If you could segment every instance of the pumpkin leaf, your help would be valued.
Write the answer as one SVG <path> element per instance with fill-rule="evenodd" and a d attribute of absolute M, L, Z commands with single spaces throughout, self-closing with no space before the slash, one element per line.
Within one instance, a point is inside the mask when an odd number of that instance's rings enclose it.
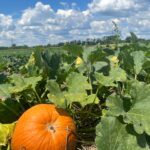
<path fill-rule="evenodd" d="M 113 69 L 112 67 L 109 73 L 109 77 L 110 75 L 112 79 L 113 78 L 114 81 L 125 81 L 127 79 L 126 74 L 126 72 L 122 69 L 119 67 L 114 67 Z"/>
<path fill-rule="evenodd" d="M 6 100 L 6 99 L 11 97 L 10 87 L 12 87 L 12 85 L 10 84 L 0 84 L 0 99 L 2 100 Z"/>
<path fill-rule="evenodd" d="M 72 73 L 67 77 L 66 82 L 68 86 L 68 89 L 69 93 L 76 93 L 81 92 L 79 93 L 84 92 L 87 90 L 90 90 L 92 88 L 90 84 L 91 83 L 88 83 L 87 79 L 88 78 L 79 73 L 74 72 Z"/>
<path fill-rule="evenodd" d="M 83 106 L 84 106 L 91 103 L 98 103 L 99 101 L 99 100 L 95 94 L 88 95 L 87 92 L 87 90 L 91 90 L 92 87 L 91 86 L 89 82 L 88 84 L 87 77 L 86 77 L 81 74 L 77 73 L 73 72 L 75 73 L 70 74 L 67 79 L 66 82 L 67 82 L 68 90 L 67 92 L 64 92 L 64 95 L 67 101 L 67 102 L 71 103 L 74 102 L 78 102 Z"/>
<path fill-rule="evenodd" d="M 101 61 L 97 62 L 96 61 L 93 65 L 96 71 L 103 69 L 102 68 L 107 66 L 108 65 L 107 62 Z"/>
<path fill-rule="evenodd" d="M 70 53 L 72 54 L 70 55 L 77 56 L 81 56 L 83 52 L 83 50 L 82 46 L 75 44 L 66 44 L 66 46 L 65 44 L 63 48 L 65 48 L 63 49 L 69 52 Z"/>
<path fill-rule="evenodd" d="M 88 95 L 88 97 L 86 99 L 85 104 L 82 105 L 84 105 L 92 103 L 98 104 L 100 100 L 98 98 L 96 94 L 90 94 L 92 95 Z"/>
<path fill-rule="evenodd" d="M 10 78 L 11 82 L 14 86 L 10 88 L 12 93 L 18 93 L 28 89 L 32 89 L 34 90 L 38 82 L 42 80 L 42 77 L 41 76 L 35 77 L 30 77 L 26 78 L 22 76 L 15 74 L 11 75 Z"/>
<path fill-rule="evenodd" d="M 112 116 L 119 116 L 125 113 L 124 110 L 123 100 L 119 97 L 121 96 L 115 95 L 111 95 L 107 98 L 106 102 L 106 106 L 108 106 L 109 110 L 108 112 L 107 110 L 107 114 L 111 115 Z"/>
<path fill-rule="evenodd" d="M 1 124 L 0 122 L 0 146 L 6 146 L 8 142 L 8 141 L 11 137 L 15 124 L 16 123 L 8 124 Z"/>
<path fill-rule="evenodd" d="M 73 102 L 78 102 L 82 105 L 83 105 L 87 102 L 85 102 L 87 97 L 87 94 L 84 92 L 75 93 L 71 92 L 64 92 L 64 95 L 68 103 L 71 104 Z"/>
<path fill-rule="evenodd" d="M 50 101 L 58 106 L 62 108 L 66 108 L 67 107 L 67 103 L 65 98 L 63 92 L 61 92 L 61 91 L 58 84 L 55 80 L 48 80 L 46 86 L 46 90 L 47 90 L 51 93 L 47 93 L 49 94 L 47 95 Z"/>
<path fill-rule="evenodd" d="M 55 80 L 48 80 L 46 86 L 46 90 L 50 91 L 52 94 L 60 94 L 61 92 L 61 91 L 58 84 Z"/>
<path fill-rule="evenodd" d="M 114 82 L 113 78 L 110 76 L 105 76 L 101 73 L 97 73 L 96 71 L 95 75 L 97 82 L 104 86 L 109 87 L 109 86 L 116 87 L 117 86 Z"/>
<path fill-rule="evenodd" d="M 130 52 L 125 49 L 121 51 L 120 50 L 119 57 L 121 66 L 128 74 L 128 76 L 134 73 L 134 67 L 133 69 L 134 63 L 133 57 L 132 57 Z"/>
<path fill-rule="evenodd" d="M 47 82 L 46 89 L 51 92 L 48 95 L 48 97 L 51 101 L 52 102 L 61 107 L 65 108 L 73 102 L 78 102 L 83 106 L 84 106 L 91 103 L 98 103 L 99 101 L 99 100 L 95 94 L 87 95 L 87 91 L 85 90 L 91 89 L 91 85 L 87 82 L 87 77 L 85 77 L 81 74 L 77 73 L 73 73 L 69 75 L 66 81 L 67 83 L 68 91 L 66 91 L 62 92 L 59 87 L 58 83 L 54 80 L 50 80 Z M 75 87 L 79 86 L 78 87 L 78 88 Z"/>
<path fill-rule="evenodd" d="M 144 135 L 136 135 L 136 133 L 132 132 L 133 130 L 131 126 L 126 126 L 126 125 L 121 123 L 116 117 L 106 117 L 102 118 L 101 122 L 97 125 L 96 130 L 96 144 L 98 149 L 101 150 L 148 150 L 148 145 L 146 141 L 146 139 Z M 141 142 L 138 142 L 139 141 Z"/>
<path fill-rule="evenodd" d="M 79 102 L 84 108 L 85 105 L 95 103 L 95 104 L 99 102 L 99 100 L 97 96 L 95 95 L 97 94 L 86 95 L 88 94 L 81 92 L 83 93 L 71 93 L 68 92 L 64 93 L 64 95 L 68 103 L 69 101 L 70 105 L 72 102 Z"/>
<path fill-rule="evenodd" d="M 83 49 L 83 54 L 82 52 L 83 58 L 83 59 L 86 63 L 90 61 L 89 59 L 88 59 L 93 51 L 95 51 L 95 48 L 93 47 L 88 48 L 88 47 L 85 49 Z"/>
<path fill-rule="evenodd" d="M 117 66 L 118 67 L 113 67 L 112 65 L 110 72 L 109 71 L 109 76 L 105 76 L 101 73 L 97 73 L 97 72 L 95 73 L 96 79 L 98 82 L 98 83 L 102 84 L 102 85 L 107 87 L 111 86 L 113 87 L 117 87 L 117 85 L 113 82 L 117 81 L 115 82 L 119 81 L 123 81 L 122 82 L 126 80 L 127 79 L 126 72 L 124 70 Z"/>
<path fill-rule="evenodd" d="M 142 69 L 142 65 L 144 64 L 145 60 L 145 55 L 143 51 L 135 51 L 131 53 L 132 58 L 133 56 L 134 64 L 134 69 L 136 74 L 139 74 Z"/>
<path fill-rule="evenodd" d="M 146 132 L 149 136 L 150 134 L 150 110 L 150 85 L 147 85 L 141 82 L 135 81 L 130 83 L 131 85 L 130 94 L 132 98 L 132 104 L 130 110 L 125 114 L 124 119 L 127 123 L 132 123 L 134 126 L 135 131 L 140 134 L 143 134 L 141 133 Z"/>
<path fill-rule="evenodd" d="M 58 106 L 58 107 L 66 109 L 68 104 L 68 103 L 65 98 L 63 94 L 54 95 L 50 93 L 47 95 L 50 101 L 51 102 Z"/>

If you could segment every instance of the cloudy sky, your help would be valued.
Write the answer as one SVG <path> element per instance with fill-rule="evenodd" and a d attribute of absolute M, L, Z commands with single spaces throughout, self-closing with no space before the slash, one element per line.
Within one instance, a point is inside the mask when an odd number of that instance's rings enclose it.
<path fill-rule="evenodd" d="M 54 43 L 71 40 L 84 40 L 88 38 L 97 38 L 101 37 L 105 35 L 111 35 L 113 31 L 112 21 L 117 23 L 121 31 L 122 37 L 124 38 L 129 35 L 130 31 L 135 32 L 139 37 L 144 38 L 150 38 L 150 0 L 43 0 L 39 1 L 35 0 L 0 0 L 0 46 L 10 46 L 12 41 L 18 45 L 22 45 L 26 44 L 31 46 L 32 45 Z"/>

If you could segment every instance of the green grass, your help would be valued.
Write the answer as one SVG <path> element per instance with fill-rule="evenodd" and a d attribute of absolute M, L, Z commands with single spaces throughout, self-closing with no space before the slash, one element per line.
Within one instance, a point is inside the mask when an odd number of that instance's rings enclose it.
<path fill-rule="evenodd" d="M 24 56 L 29 56 L 31 53 L 33 49 L 9 49 L 7 50 L 0 50 L 0 56 L 13 56 L 11 55 L 15 56 L 19 55 Z"/>
<path fill-rule="evenodd" d="M 32 52 L 32 50 L 33 52 L 35 48 L 21 49 L 10 49 L 12 48 L 5 50 L 0 50 L 0 57 L 7 56 L 19 56 L 17 55 L 22 56 L 30 56 L 30 55 Z M 43 49 L 47 49 L 53 52 L 55 51 L 60 52 L 62 51 L 62 47 L 52 47 L 50 48 L 45 48 Z"/>

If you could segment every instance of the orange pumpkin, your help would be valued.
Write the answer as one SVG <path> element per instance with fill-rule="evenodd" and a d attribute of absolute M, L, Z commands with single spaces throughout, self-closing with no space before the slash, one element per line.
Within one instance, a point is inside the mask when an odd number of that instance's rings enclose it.
<path fill-rule="evenodd" d="M 40 104 L 35 106 L 34 106 L 26 111 L 19 119 L 16 125 L 14 132 L 12 136 L 12 143 L 11 141 L 12 150 L 75 150 L 76 136 L 75 137 L 76 129 L 73 119 L 62 109 L 56 107 L 56 106 L 49 104 Z"/>

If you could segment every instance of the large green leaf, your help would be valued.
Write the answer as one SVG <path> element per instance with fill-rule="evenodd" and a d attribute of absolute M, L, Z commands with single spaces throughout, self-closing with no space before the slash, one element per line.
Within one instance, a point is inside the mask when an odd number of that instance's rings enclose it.
<path fill-rule="evenodd" d="M 68 92 L 64 93 L 65 99 L 66 97 L 67 102 L 71 103 L 74 102 L 78 102 L 83 106 L 88 105 L 86 104 L 98 103 L 99 101 L 98 97 L 94 94 L 89 95 L 88 96 L 86 92 L 82 93 L 84 92 L 75 93 L 71 93 Z"/>
<path fill-rule="evenodd" d="M 127 78 L 126 73 L 124 70 L 119 67 L 112 67 L 109 73 L 109 76 L 105 76 L 101 73 L 97 73 L 97 71 L 95 74 L 97 81 L 104 86 L 107 86 L 105 87 L 110 86 L 117 87 L 117 84 L 115 84 L 115 81 L 123 81 L 121 82 L 126 81 Z"/>
<path fill-rule="evenodd" d="M 11 82 L 14 86 L 10 88 L 12 93 L 16 93 L 21 92 L 28 89 L 35 89 L 35 88 L 38 83 L 38 82 L 42 80 L 42 77 L 41 76 L 35 77 L 30 77 L 26 78 L 20 75 L 14 74 L 10 76 Z"/>
<path fill-rule="evenodd" d="M 53 80 L 50 80 L 47 82 L 46 89 L 51 92 L 48 94 L 48 98 L 54 103 L 59 106 L 65 108 L 65 107 L 73 102 L 78 102 L 83 106 L 84 106 L 91 103 L 98 103 L 99 101 L 99 100 L 95 94 L 88 95 L 86 91 L 91 89 L 91 85 L 88 82 L 86 77 L 81 74 L 73 72 L 68 76 L 66 80 L 68 91 L 61 91 L 57 82 Z"/>
<path fill-rule="evenodd" d="M 48 80 L 46 86 L 46 90 L 50 91 L 49 92 L 48 95 L 49 100 L 56 105 L 62 108 L 66 108 L 67 106 L 67 102 L 64 96 L 63 92 L 61 92 L 61 91 L 58 84 L 55 80 Z"/>
<path fill-rule="evenodd" d="M 0 100 L 6 100 L 6 99 L 11 97 L 10 87 L 12 87 L 12 85 L 10 84 L 0 84 Z"/>
<path fill-rule="evenodd" d="M 146 141 L 145 136 L 141 135 L 136 135 L 135 133 L 131 133 L 130 130 L 132 130 L 130 126 L 126 126 L 126 125 L 121 123 L 117 118 L 113 117 L 106 117 L 102 118 L 101 122 L 97 125 L 96 130 L 96 143 L 98 150 L 147 150 L 149 149 L 147 144 Z"/>
<path fill-rule="evenodd" d="M 149 136 L 150 134 L 150 85 L 147 85 L 143 83 L 137 81 L 133 82 L 132 81 L 130 88 L 130 94 L 132 98 L 132 104 L 130 109 L 124 117 L 126 118 L 124 120 L 129 123 L 132 123 L 134 126 L 134 130 L 135 128 L 136 132 L 140 134 L 144 132 L 145 131 Z"/>
<path fill-rule="evenodd" d="M 90 84 L 87 80 L 88 80 L 87 77 L 82 75 L 83 74 L 72 72 L 74 73 L 72 73 L 68 76 L 66 80 L 68 87 L 69 94 L 70 93 L 79 93 L 79 92 L 81 93 L 87 91 L 85 90 L 90 90 L 92 88 Z"/>
<path fill-rule="evenodd" d="M 89 95 L 87 94 L 87 90 L 91 90 L 92 88 L 90 84 L 87 80 L 88 80 L 87 77 L 86 77 L 81 74 L 77 73 L 73 72 L 75 73 L 71 73 L 68 77 L 66 81 L 67 83 L 68 88 L 68 92 L 65 92 L 65 97 L 69 103 L 75 102 L 79 102 L 82 106 L 84 106 L 91 103 L 98 103 L 99 101 L 96 95 L 91 93 L 91 95 Z"/>
<path fill-rule="evenodd" d="M 86 63 L 89 62 L 89 59 L 88 59 L 92 52 L 95 51 L 95 48 L 91 47 L 89 48 L 84 48 L 82 55 L 83 55 L 83 58 Z"/>
<path fill-rule="evenodd" d="M 115 67 L 111 68 L 111 69 L 109 73 L 109 75 L 112 79 L 113 78 L 114 81 L 126 81 L 127 78 L 126 73 L 124 70 L 119 67 Z"/>
<path fill-rule="evenodd" d="M 102 68 L 107 66 L 109 64 L 107 62 L 101 61 L 97 61 L 99 62 L 95 62 L 93 65 L 96 71 L 103 69 Z"/>
<path fill-rule="evenodd" d="M 88 56 L 88 60 L 87 61 L 92 63 L 90 64 L 96 63 L 94 62 L 102 61 L 106 55 L 102 50 L 103 49 L 98 49 L 100 48 L 96 49 L 98 50 L 92 51 L 91 52 Z M 106 51 L 105 50 L 105 52 L 106 52 Z"/>
<path fill-rule="evenodd" d="M 87 99 L 87 95 L 86 92 L 80 92 L 76 93 L 70 92 L 64 92 L 64 95 L 68 103 L 77 102 L 78 102 L 82 105 L 87 104 L 86 97 Z"/>
<path fill-rule="evenodd" d="M 60 67 L 61 61 L 61 55 L 58 53 L 52 53 L 51 51 L 47 50 L 43 52 L 42 57 L 43 62 L 43 66 L 40 67 L 44 70 L 44 74 L 45 73 L 52 79 L 56 79 L 57 74 Z"/>
<path fill-rule="evenodd" d="M 28 60 L 28 61 L 25 65 L 20 67 L 21 72 L 26 73 L 28 73 L 29 76 L 35 76 L 39 74 L 39 69 L 37 65 L 38 64 L 42 65 L 42 62 L 39 60 L 41 60 L 39 56 L 37 60 L 37 56 L 36 58 L 37 54 L 39 54 L 39 52 L 37 49 L 36 53 L 32 52 L 32 54 L 31 54 L 29 59 Z M 37 62 L 40 61 L 40 63 Z"/>
<path fill-rule="evenodd" d="M 129 51 L 127 51 L 127 47 L 126 49 L 121 50 L 119 54 L 120 64 L 123 69 L 128 73 L 128 76 L 134 73 L 134 68 L 133 70 L 134 62 L 133 57 L 131 56 Z"/>
<path fill-rule="evenodd" d="M 58 84 L 55 80 L 48 80 L 46 86 L 46 90 L 50 91 L 52 94 L 60 94 L 61 92 L 61 91 Z"/>
<path fill-rule="evenodd" d="M 108 86 L 109 87 L 110 86 L 114 87 L 117 86 L 114 82 L 113 78 L 110 76 L 105 76 L 101 73 L 96 73 L 98 72 L 95 73 L 96 79 L 98 82 L 99 83 L 102 85 L 107 87 Z"/>
<path fill-rule="evenodd" d="M 110 109 L 109 110 L 107 113 L 108 115 L 117 116 L 123 115 L 125 113 L 124 109 L 123 100 L 119 97 L 121 96 L 115 95 L 111 95 L 107 98 L 106 102 L 106 106 Z"/>
<path fill-rule="evenodd" d="M 59 87 L 58 83 L 54 80 L 49 80 L 47 83 L 46 88 L 49 92 L 48 95 L 48 99 L 49 97 L 50 101 L 63 108 L 65 108 L 70 104 L 73 102 L 78 102 L 83 106 L 85 106 L 87 104 L 94 103 L 98 103 L 99 101 L 99 100 L 95 94 L 87 95 L 86 89 L 90 89 L 91 87 L 89 83 L 87 82 L 87 78 L 80 74 L 74 73 L 67 78 L 67 81 L 68 91 L 64 91 L 62 92 Z M 79 86 L 79 88 L 75 88 L 78 86 Z"/>
<path fill-rule="evenodd" d="M 134 62 L 134 66 L 135 74 L 139 74 L 142 69 L 142 65 L 144 64 L 145 60 L 145 55 L 143 51 L 135 51 L 130 54 L 132 55 Z"/>
<path fill-rule="evenodd" d="M 83 50 L 82 46 L 75 44 L 71 43 L 73 44 L 68 44 L 64 45 L 64 49 L 70 53 L 71 55 L 76 56 L 81 56 L 83 52 Z"/>

